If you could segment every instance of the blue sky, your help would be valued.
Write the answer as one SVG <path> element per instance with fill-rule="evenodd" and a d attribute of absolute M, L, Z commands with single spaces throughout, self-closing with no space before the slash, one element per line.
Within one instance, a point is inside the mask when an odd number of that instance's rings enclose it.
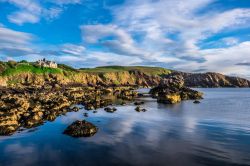
<path fill-rule="evenodd" d="M 20 60 L 25 59 L 30 61 L 34 61 L 43 58 L 54 60 L 59 63 L 65 63 L 77 67 L 91 67 L 107 65 L 142 65 L 157 66 L 190 72 L 205 72 L 209 71 L 220 72 L 224 74 L 241 76 L 249 78 L 250 74 L 250 0 L 21 0 L 0 0 L 0 60 Z"/>

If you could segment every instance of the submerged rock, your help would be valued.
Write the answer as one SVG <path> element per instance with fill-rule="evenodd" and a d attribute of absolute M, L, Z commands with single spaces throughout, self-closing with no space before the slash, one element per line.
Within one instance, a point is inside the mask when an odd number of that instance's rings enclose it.
<path fill-rule="evenodd" d="M 133 103 L 135 104 L 133 105 L 141 105 L 145 103 L 142 101 L 137 101 Z"/>
<path fill-rule="evenodd" d="M 94 125 L 91 123 L 84 120 L 80 121 L 78 120 L 74 122 L 71 125 L 67 127 L 63 133 L 70 136 L 75 137 L 89 137 L 94 135 L 98 130 L 98 128 Z"/>
<path fill-rule="evenodd" d="M 88 117 L 88 113 L 84 113 L 84 115 L 83 113 L 84 117 Z"/>
<path fill-rule="evenodd" d="M 197 104 L 201 103 L 199 102 L 201 101 L 196 100 L 192 103 Z"/>

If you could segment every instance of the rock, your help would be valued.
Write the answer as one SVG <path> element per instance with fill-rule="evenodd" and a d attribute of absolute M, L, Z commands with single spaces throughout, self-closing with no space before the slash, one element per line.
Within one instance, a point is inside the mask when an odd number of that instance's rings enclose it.
<path fill-rule="evenodd" d="M 166 80 L 166 82 L 163 81 L 160 85 L 156 87 L 151 89 L 150 92 L 154 98 L 157 98 L 157 102 L 162 103 L 169 104 L 173 104 L 178 103 L 182 100 L 193 100 L 202 99 L 203 94 L 202 93 L 184 86 L 183 83 L 184 85 L 183 81 L 176 80 L 174 80 L 178 78 L 173 78 L 173 80 Z"/>
<path fill-rule="evenodd" d="M 41 125 L 46 121 L 54 121 L 58 116 L 63 115 L 70 111 L 77 111 L 80 109 L 76 105 L 84 105 L 87 110 L 93 110 L 111 105 L 115 101 L 110 99 L 110 95 L 113 95 L 116 90 L 116 96 L 111 96 L 111 98 L 120 96 L 127 97 L 131 99 L 136 96 L 136 92 L 128 87 L 111 87 L 109 88 L 100 86 L 96 87 L 85 87 L 81 85 L 65 85 L 57 83 L 55 79 L 49 76 L 48 80 L 41 85 L 37 86 L 36 84 L 33 85 L 29 83 L 28 86 L 22 86 L 15 88 L 14 87 L 2 88 L 0 86 L 0 133 L 3 135 L 7 135 L 11 134 L 15 132 L 17 128 L 22 127 L 28 127 L 28 128 L 36 126 Z M 107 110 L 107 112 L 115 112 L 117 108 L 112 108 Z M 88 113 L 83 116 L 87 117 Z M 60 89 L 57 85 L 56 84 L 60 85 Z M 96 111 L 92 112 L 96 114 Z"/>
<path fill-rule="evenodd" d="M 201 101 L 196 100 L 192 103 L 197 104 L 201 103 L 199 102 Z"/>
<path fill-rule="evenodd" d="M 142 101 L 138 101 L 133 104 L 135 105 L 141 105 L 145 103 Z"/>
<path fill-rule="evenodd" d="M 114 112 L 118 110 L 114 107 L 112 109 L 111 107 L 107 107 L 103 109 L 105 110 L 105 111 L 109 113 L 113 113 Z"/>
<path fill-rule="evenodd" d="M 134 109 L 138 112 L 142 111 L 141 110 L 140 106 L 138 106 Z"/>
<path fill-rule="evenodd" d="M 175 104 L 180 102 L 181 100 L 181 99 L 180 95 L 176 94 L 166 94 L 162 93 L 164 94 L 159 94 L 158 99 L 157 97 L 157 102 L 167 104 Z"/>
<path fill-rule="evenodd" d="M 80 110 L 79 107 L 74 106 L 71 110 L 75 112 L 79 111 Z"/>
<path fill-rule="evenodd" d="M 121 103 L 122 106 L 125 106 L 126 104 L 125 100 L 124 102 L 123 100 Z"/>
<path fill-rule="evenodd" d="M 69 126 L 67 127 L 63 133 L 73 137 L 89 137 L 94 135 L 98 130 L 98 128 L 91 123 L 84 120 L 80 121 L 79 120 L 74 122 Z"/>
<path fill-rule="evenodd" d="M 18 128 L 18 126 L 0 126 L 0 136 L 12 135 Z"/>
<path fill-rule="evenodd" d="M 84 115 L 83 113 L 84 117 L 88 117 L 88 113 L 84 113 Z"/>
<path fill-rule="evenodd" d="M 207 87 L 211 88 L 216 87 L 250 87 L 250 82 L 249 80 L 237 77 L 227 76 L 217 73 L 210 72 L 206 73 L 188 73 L 180 72 L 174 71 L 176 72 L 172 72 L 170 75 L 166 75 L 165 78 L 168 79 L 172 76 L 175 76 L 180 78 L 184 81 L 184 85 L 190 87 Z"/>
<path fill-rule="evenodd" d="M 93 113 L 97 113 L 96 109 L 94 112 L 93 110 Z"/>
<path fill-rule="evenodd" d="M 143 108 L 142 108 L 139 106 L 138 105 L 135 109 L 135 111 L 140 112 L 146 112 L 147 110 Z"/>
<path fill-rule="evenodd" d="M 96 108 L 91 104 L 87 104 L 86 106 L 85 104 L 85 109 L 88 110 L 94 110 Z"/>
<path fill-rule="evenodd" d="M 138 97 L 143 97 L 144 95 L 145 94 L 139 93 L 138 92 Z"/>

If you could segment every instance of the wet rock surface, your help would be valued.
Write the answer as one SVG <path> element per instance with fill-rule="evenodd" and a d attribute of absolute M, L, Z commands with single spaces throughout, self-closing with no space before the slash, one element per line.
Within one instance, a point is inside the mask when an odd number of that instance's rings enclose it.
<path fill-rule="evenodd" d="M 137 92 L 132 91 L 135 89 L 128 87 L 88 87 L 80 85 L 75 85 L 59 86 L 55 89 L 53 85 L 45 85 L 40 87 L 36 86 L 26 86 L 15 88 L 0 88 L 0 135 L 10 135 L 16 132 L 20 127 L 29 128 L 38 126 L 42 124 L 47 121 L 54 121 L 58 116 L 63 115 L 68 112 L 75 111 L 79 111 L 80 108 L 76 106 L 72 107 L 72 106 L 77 104 L 84 105 L 86 110 L 94 110 L 100 108 L 104 108 L 114 103 L 109 97 L 111 96 L 125 100 L 127 99 L 128 101 L 132 100 L 137 96 Z"/>
<path fill-rule="evenodd" d="M 72 124 L 67 127 L 63 133 L 70 136 L 75 137 L 90 137 L 94 135 L 98 130 L 98 128 L 94 125 L 91 123 L 84 120 L 80 121 L 79 120 L 72 123 Z"/>

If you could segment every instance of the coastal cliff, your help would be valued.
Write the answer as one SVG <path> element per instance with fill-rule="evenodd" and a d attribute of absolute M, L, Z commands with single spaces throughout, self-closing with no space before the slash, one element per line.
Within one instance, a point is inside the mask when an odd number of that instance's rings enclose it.
<path fill-rule="evenodd" d="M 207 88 L 226 87 L 250 87 L 250 81 L 246 79 L 238 77 L 235 77 L 223 75 L 219 73 L 207 72 L 209 73 L 188 73 L 180 72 L 174 71 L 176 72 L 172 72 L 170 75 L 166 75 L 165 78 L 168 79 L 172 77 L 173 76 L 177 77 L 181 80 L 183 80 L 185 86 L 190 87 L 200 87 Z"/>
<path fill-rule="evenodd" d="M 0 86 L 9 86 L 13 87 L 24 86 L 32 86 L 55 85 L 80 84 L 88 86 L 115 86 L 134 85 L 146 87 L 153 87 L 158 85 L 164 79 L 172 79 L 173 76 L 184 82 L 184 85 L 188 87 L 250 87 L 250 81 L 246 79 L 235 77 L 226 76 L 218 73 L 188 73 L 176 71 L 169 70 L 164 68 L 155 67 L 135 66 L 109 66 L 93 68 L 74 69 L 72 67 L 61 64 L 58 65 L 58 68 L 49 68 L 36 66 L 35 64 L 28 62 L 0 62 Z"/>

